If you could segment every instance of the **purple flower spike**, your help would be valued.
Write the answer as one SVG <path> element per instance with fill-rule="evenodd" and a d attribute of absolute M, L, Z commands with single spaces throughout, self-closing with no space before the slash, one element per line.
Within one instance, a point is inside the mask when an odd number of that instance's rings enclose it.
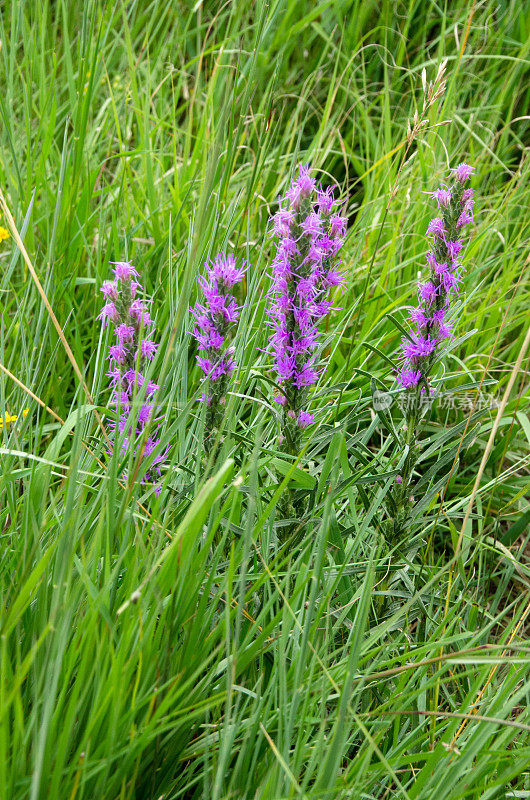
<path fill-rule="evenodd" d="M 463 226 L 472 222 L 472 206 L 474 202 L 474 192 L 471 188 L 463 189 L 473 170 L 468 164 L 461 164 L 451 172 L 449 186 L 441 188 L 432 193 L 442 211 L 442 216 L 433 218 L 428 225 L 427 232 L 435 237 L 432 249 L 426 256 L 430 274 L 429 280 L 418 284 L 419 306 L 411 310 L 410 318 L 415 327 L 402 343 L 401 356 L 402 365 L 396 379 L 406 390 L 415 390 L 421 383 L 423 392 L 428 385 L 427 381 L 439 344 L 453 336 L 453 325 L 447 320 L 452 297 L 458 294 L 458 286 L 461 281 L 461 271 L 458 258 L 463 246 L 460 240 Z"/>
<path fill-rule="evenodd" d="M 190 310 L 195 322 L 195 327 L 192 332 L 203 355 L 197 355 L 197 362 L 208 384 L 208 392 L 203 394 L 202 400 L 206 402 L 205 439 L 205 447 L 209 450 L 211 440 L 208 435 L 218 429 L 223 417 L 230 374 L 234 371 L 233 350 L 229 344 L 239 317 L 240 309 L 232 293 L 234 286 L 242 282 L 246 268 L 245 262 L 238 268 L 235 256 L 219 253 L 215 258 L 205 264 L 207 278 L 199 275 L 197 279 L 204 298 L 204 303 L 198 302 Z M 288 226 L 288 218 L 284 218 L 282 225 Z"/>
<path fill-rule="evenodd" d="M 161 474 L 161 467 L 165 462 L 168 450 L 163 453 L 152 455 L 160 441 L 157 437 L 156 411 L 151 399 L 160 386 L 151 381 L 146 382 L 144 376 L 149 361 L 154 357 L 158 346 L 152 340 L 143 338 L 144 330 L 149 328 L 152 336 L 154 324 L 145 308 L 146 300 L 134 299 L 141 286 L 134 278 L 140 276 L 131 262 L 113 262 L 115 281 L 106 281 L 101 289 L 106 298 L 111 298 L 110 302 L 106 303 L 98 317 L 105 324 L 110 320 L 113 324 L 117 342 L 109 347 L 108 357 L 112 363 L 108 375 L 113 391 L 110 401 L 120 415 L 112 427 L 115 447 L 119 441 L 120 458 L 132 453 L 133 457 L 150 458 L 151 462 L 148 470 L 141 479 L 141 484 L 154 485 L 155 494 L 160 494 L 160 487 L 156 481 Z M 137 415 L 132 414 L 136 395 L 144 392 L 150 403 L 140 402 Z M 123 478 L 128 478 L 125 472 Z"/>
<path fill-rule="evenodd" d="M 388 496 L 383 531 L 391 546 L 399 545 L 416 525 L 410 504 L 414 502 L 415 473 L 421 453 L 420 434 L 422 423 L 427 411 L 424 401 L 432 396 L 431 375 L 447 341 L 453 336 L 453 324 L 449 318 L 452 298 L 457 295 L 462 271 L 458 258 L 462 248 L 461 236 L 464 226 L 471 222 L 474 199 L 474 191 L 463 187 L 474 170 L 468 165 L 460 164 L 450 175 L 448 183 L 431 194 L 438 204 L 440 215 L 429 222 L 427 232 L 434 237 L 427 259 L 429 279 L 418 284 L 418 307 L 411 310 L 410 317 L 413 327 L 402 340 L 396 381 L 404 391 L 400 403 L 406 423 L 398 430 L 398 448 L 403 448 L 400 473 L 395 478 L 395 484 Z"/>
<path fill-rule="evenodd" d="M 272 399 L 280 405 L 281 443 L 293 455 L 300 450 L 300 431 L 312 422 L 313 417 L 306 409 L 310 388 L 317 382 L 320 372 L 316 360 L 320 342 L 319 321 L 332 310 L 332 304 L 326 296 L 329 289 L 341 285 L 343 278 L 337 268 L 336 256 L 342 246 L 348 220 L 339 214 L 332 187 L 318 188 L 307 167 L 299 164 L 299 178 L 293 182 L 279 203 L 279 211 L 273 216 L 276 250 L 272 265 L 273 281 L 269 295 L 270 303 L 267 311 L 272 332 L 268 341 L 276 377 L 283 391 Z"/>

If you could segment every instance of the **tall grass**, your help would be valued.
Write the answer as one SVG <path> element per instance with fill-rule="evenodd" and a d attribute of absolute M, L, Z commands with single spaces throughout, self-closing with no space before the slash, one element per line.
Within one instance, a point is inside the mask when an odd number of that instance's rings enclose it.
<path fill-rule="evenodd" d="M 521 359 L 529 308 L 528 133 L 530 22 L 524 4 L 380 2 L 286 0 L 266 3 L 66 2 L 36 4 L 6 1 L 0 17 L 0 174 L 2 191 L 48 301 L 47 307 L 13 237 L 1 244 L 0 412 L 19 416 L 0 428 L 0 798 L 7 800 L 118 798 L 467 798 L 525 797 L 530 791 L 529 652 L 525 644 L 530 609 L 528 557 L 530 440 L 528 354 Z M 464 159 L 476 165 L 476 214 L 458 317 L 459 342 L 446 361 L 444 384 L 474 399 L 479 389 L 507 401 L 501 408 L 435 407 L 425 430 L 416 532 L 404 549 L 390 551 L 380 532 L 385 496 L 394 479 L 392 418 L 373 411 L 372 391 L 391 389 L 402 306 L 412 304 L 429 210 L 424 198 L 452 165 Z M 301 158 L 341 186 L 351 226 L 344 250 L 347 285 L 328 330 L 327 367 L 313 400 L 318 419 L 298 464 L 279 450 L 271 393 L 264 307 L 271 251 L 266 219 Z M 158 499 L 137 482 L 124 483 L 119 456 L 110 459 L 98 418 L 106 415 L 105 335 L 95 321 L 109 260 L 127 256 L 142 270 L 147 292 L 156 298 L 164 446 L 169 443 L 171 462 Z M 217 447 L 205 467 L 200 377 L 188 335 L 196 275 L 207 257 L 225 248 L 250 262 L 236 360 L 238 367 Z M 445 57 L 449 87 L 399 172 L 398 193 L 388 205 L 405 149 L 407 124 L 421 100 L 421 70 L 432 77 Z M 308 500 L 300 546 L 278 546 L 281 496 L 292 485 Z"/>

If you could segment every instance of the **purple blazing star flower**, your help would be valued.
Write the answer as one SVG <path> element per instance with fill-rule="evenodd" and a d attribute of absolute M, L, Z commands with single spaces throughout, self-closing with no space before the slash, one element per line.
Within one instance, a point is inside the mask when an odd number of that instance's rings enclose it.
<path fill-rule="evenodd" d="M 453 293 L 458 293 L 458 285 L 459 279 L 458 274 L 449 270 L 445 270 L 441 275 L 441 286 L 447 295 Z"/>
<path fill-rule="evenodd" d="M 456 260 L 458 256 L 462 249 L 463 245 L 460 241 L 447 240 L 446 243 L 447 250 L 451 259 L 452 260 Z"/>
<path fill-rule="evenodd" d="M 278 235 L 288 235 L 292 224 L 294 220 L 294 211 L 288 208 L 284 209 L 280 207 L 274 216 L 274 232 Z"/>
<path fill-rule="evenodd" d="M 101 319 L 104 327 L 105 327 L 107 322 L 111 321 L 115 323 L 118 323 L 120 319 L 119 313 L 114 303 L 115 302 L 110 301 L 103 306 L 100 313 L 97 317 L 97 319 Z"/>
<path fill-rule="evenodd" d="M 434 259 L 432 266 L 435 274 L 441 278 L 446 273 L 450 270 L 448 263 L 446 262 L 439 263 Z"/>
<path fill-rule="evenodd" d="M 131 453 L 134 458 L 150 458 L 150 464 L 140 480 L 141 484 L 154 486 L 155 495 L 160 492 L 160 487 L 155 481 L 161 475 L 160 466 L 165 462 L 168 451 L 152 455 L 160 440 L 154 436 L 159 428 L 154 417 L 155 407 L 151 401 L 159 386 L 151 381 L 146 382 L 144 374 L 158 347 L 152 340 L 142 338 L 145 328 L 153 329 L 154 324 L 145 308 L 146 301 L 134 298 L 141 285 L 133 279 L 140 276 L 134 266 L 128 261 L 113 262 L 115 280 L 105 282 L 102 288 L 104 296 L 111 299 L 103 308 L 98 317 L 105 324 L 110 320 L 113 324 L 117 342 L 109 346 L 108 357 L 112 363 L 108 375 L 113 391 L 110 403 L 117 408 L 119 415 L 117 420 L 111 427 L 114 439 L 112 444 L 119 447 L 121 458 Z M 134 400 L 138 392 L 142 398 L 142 392 L 151 399 L 149 403 L 141 402 L 136 420 L 131 415 Z M 149 448 L 144 447 L 146 436 L 151 444 Z M 126 471 L 122 477 L 128 478 Z"/>
<path fill-rule="evenodd" d="M 437 332 L 437 336 L 440 341 L 444 339 L 449 338 L 453 335 L 454 326 L 450 323 L 443 322 L 439 324 Z"/>
<path fill-rule="evenodd" d="M 304 428 L 313 423 L 314 419 L 313 415 L 310 412 L 300 411 L 298 415 L 298 425 L 300 428 Z"/>
<path fill-rule="evenodd" d="M 197 302 L 190 311 L 195 321 L 195 327 L 192 332 L 203 355 L 197 355 L 197 363 L 203 373 L 208 386 L 208 392 L 203 394 L 202 398 L 206 405 L 205 429 L 209 434 L 218 429 L 223 417 L 230 376 L 234 370 L 233 349 L 228 344 L 233 334 L 239 317 L 240 309 L 232 292 L 235 285 L 242 282 L 246 269 L 246 262 L 239 268 L 234 256 L 219 253 L 213 260 L 205 264 L 207 278 L 198 275 L 197 281 L 204 297 L 204 303 Z M 211 441 L 206 435 L 205 445 L 208 452 Z"/>
<path fill-rule="evenodd" d="M 462 184 L 462 185 L 466 183 L 474 172 L 474 168 L 467 164 L 462 162 L 455 168 L 450 171 L 455 180 Z"/>
<path fill-rule="evenodd" d="M 433 218 L 428 225 L 427 233 L 435 237 L 432 249 L 427 253 L 427 262 L 430 273 L 430 279 L 418 285 L 419 306 L 411 310 L 410 317 L 416 329 L 411 331 L 408 338 L 403 340 L 401 354 L 402 364 L 396 380 L 407 390 L 413 390 L 421 383 L 423 387 L 427 386 L 427 379 L 433 363 L 433 358 L 440 343 L 452 337 L 454 327 L 447 319 L 452 297 L 458 293 L 458 285 L 461 281 L 461 271 L 457 260 L 463 246 L 460 240 L 463 226 L 472 221 L 473 189 L 463 187 L 474 170 L 466 164 L 461 164 L 452 171 L 449 186 L 440 188 L 430 195 L 437 200 L 443 216 Z"/>
<path fill-rule="evenodd" d="M 299 176 L 280 200 L 279 210 L 273 218 L 276 241 L 276 252 L 272 262 L 272 286 L 269 295 L 270 302 L 267 311 L 272 332 L 268 339 L 276 377 L 283 391 L 273 399 L 282 406 L 281 415 L 282 441 L 290 452 L 295 453 L 299 450 L 299 430 L 309 424 L 311 415 L 305 410 L 310 388 L 317 382 L 320 372 L 315 363 L 319 342 L 318 321 L 330 312 L 333 306 L 326 296 L 328 289 L 342 284 L 342 277 L 337 269 L 335 258 L 343 243 L 347 221 L 338 211 L 332 188 L 318 188 L 307 167 L 299 164 Z M 288 226 L 282 223 L 288 219 Z"/>
<path fill-rule="evenodd" d="M 224 343 L 225 339 L 216 328 L 206 332 L 196 331 L 195 335 L 198 344 L 201 349 L 206 349 L 210 348 L 214 350 L 220 350 Z"/>
<path fill-rule="evenodd" d="M 316 186 L 316 181 L 310 175 L 309 166 L 300 164 L 299 167 L 299 171 L 300 175 L 298 180 L 298 184 L 300 191 L 300 195 L 302 199 L 310 197 Z"/>
<path fill-rule="evenodd" d="M 139 353 L 141 357 L 151 360 L 157 352 L 158 345 L 151 340 L 143 339 L 140 343 Z"/>
<path fill-rule="evenodd" d="M 108 358 L 121 364 L 125 363 L 127 356 L 127 350 L 124 344 L 119 344 L 111 345 L 109 348 L 109 353 Z"/>
<path fill-rule="evenodd" d="M 442 324 L 445 320 L 447 312 L 447 308 L 441 308 L 435 310 L 431 312 L 430 322 L 432 327 L 434 325 L 438 325 Z"/>
<path fill-rule="evenodd" d="M 111 404 L 118 406 L 122 406 L 128 409 L 130 406 L 130 399 L 129 395 L 127 391 L 116 391 L 111 398 Z"/>
<path fill-rule="evenodd" d="M 428 306 L 432 305 L 433 302 L 435 302 L 438 291 L 437 287 L 430 281 L 425 282 L 427 283 L 418 283 L 418 294 L 422 302 Z"/>
<path fill-rule="evenodd" d="M 463 227 L 463 226 L 472 222 L 473 218 L 472 214 L 466 208 L 458 218 L 456 225 L 457 228 Z"/>
<path fill-rule="evenodd" d="M 150 316 L 149 312 L 145 311 L 136 315 L 137 322 L 139 327 L 146 330 L 152 327 L 154 323 Z"/>
<path fill-rule="evenodd" d="M 216 382 L 224 376 L 228 375 L 235 369 L 235 365 L 233 361 L 230 357 L 223 358 L 217 361 L 213 361 L 207 358 L 197 356 L 197 362 L 207 378 L 209 378 L 212 382 Z"/>
<path fill-rule="evenodd" d="M 148 381 L 146 385 L 145 393 L 147 397 L 151 397 L 159 390 L 160 386 L 156 383 L 152 381 Z"/>
<path fill-rule="evenodd" d="M 322 224 L 323 226 L 323 220 L 318 212 L 310 212 L 300 224 L 300 228 L 303 235 L 312 239 L 323 234 Z"/>
<path fill-rule="evenodd" d="M 341 238 L 345 235 L 347 226 L 347 218 L 334 213 L 330 218 L 330 233 L 331 237 L 335 238 L 337 237 Z"/>
<path fill-rule="evenodd" d="M 310 175 L 308 167 L 301 164 L 299 166 L 299 177 L 297 181 L 293 181 L 290 188 L 286 192 L 286 197 L 290 202 L 291 208 L 296 211 L 299 209 L 301 202 L 311 196 L 316 186 L 316 182 Z"/>
<path fill-rule="evenodd" d="M 243 280 L 246 269 L 246 262 L 243 262 L 243 267 L 237 267 L 235 258 L 232 254 L 227 255 L 222 251 L 208 264 L 206 264 L 207 273 L 211 281 L 215 281 L 225 291 Z"/>
<path fill-rule="evenodd" d="M 439 188 L 434 192 L 430 195 L 439 202 L 438 203 L 441 208 L 448 208 L 451 201 L 451 193 L 449 189 Z"/>
<path fill-rule="evenodd" d="M 144 378 L 142 374 L 135 369 L 129 369 L 123 374 L 123 378 L 127 383 L 130 386 L 128 387 L 135 386 L 139 388 L 144 385 Z"/>
<path fill-rule="evenodd" d="M 118 287 L 116 281 L 105 281 L 102 286 L 101 290 L 105 297 L 109 298 L 111 300 L 117 300 L 118 296 Z"/>
<path fill-rule="evenodd" d="M 427 231 L 428 234 L 432 234 L 436 237 L 443 238 L 447 231 L 445 227 L 444 220 L 442 216 L 437 218 L 433 218 L 429 223 Z"/>
<path fill-rule="evenodd" d="M 118 383 L 121 382 L 122 376 L 120 369 L 116 365 L 109 370 L 107 376 L 110 380 L 113 386 Z"/>
<path fill-rule="evenodd" d="M 145 309 L 143 300 L 139 299 L 134 299 L 129 308 L 129 313 L 131 317 L 138 318 L 144 313 Z"/>
<path fill-rule="evenodd" d="M 467 208 L 473 207 L 474 201 L 475 193 L 473 188 L 469 188 L 463 191 L 462 200 Z"/>
<path fill-rule="evenodd" d="M 124 281 L 124 282 L 129 281 L 134 277 L 139 277 L 139 273 L 137 271 L 130 262 L 118 261 L 114 262 L 109 262 L 114 265 L 114 272 L 115 280 Z"/>
<path fill-rule="evenodd" d="M 427 326 L 429 322 L 429 318 L 426 313 L 422 307 L 415 307 L 411 309 L 410 316 L 411 321 L 415 323 L 419 328 L 423 328 Z"/>
<path fill-rule="evenodd" d="M 412 339 L 403 339 L 402 348 L 403 355 L 408 362 L 414 364 L 432 354 L 435 348 L 437 343 L 435 338 L 428 335 L 425 337 L 419 334 L 411 333 Z"/>
<path fill-rule="evenodd" d="M 142 290 L 143 287 L 137 282 L 131 279 L 130 284 L 130 290 L 131 296 L 133 299 L 136 295 L 138 290 Z"/>
<path fill-rule="evenodd" d="M 421 374 L 420 370 L 404 369 L 398 373 L 397 378 L 398 382 L 405 388 L 410 388 L 416 386 L 420 382 L 421 378 Z"/>
<path fill-rule="evenodd" d="M 148 404 L 142 404 L 138 413 L 138 424 L 144 427 L 150 419 L 152 414 L 153 406 Z"/>
<path fill-rule="evenodd" d="M 320 373 L 316 371 L 312 365 L 306 363 L 301 368 L 296 368 L 293 372 L 293 382 L 297 389 L 311 386 L 317 382 Z"/>
<path fill-rule="evenodd" d="M 326 216 L 330 214 L 335 204 L 334 193 L 333 187 L 328 187 L 325 189 L 319 189 L 317 193 L 316 203 L 320 213 L 326 215 Z"/>
<path fill-rule="evenodd" d="M 118 340 L 121 344 L 129 343 L 133 341 L 135 331 L 134 327 L 125 323 L 121 323 L 116 326 L 115 330 L 116 336 Z"/>

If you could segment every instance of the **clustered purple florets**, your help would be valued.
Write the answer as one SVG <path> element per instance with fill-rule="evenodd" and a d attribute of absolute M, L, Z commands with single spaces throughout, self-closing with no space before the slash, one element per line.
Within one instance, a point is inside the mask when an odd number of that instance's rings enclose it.
<path fill-rule="evenodd" d="M 464 188 L 474 169 L 463 162 L 451 171 L 450 184 L 435 191 L 431 195 L 438 203 L 441 215 L 430 220 L 426 234 L 433 237 L 433 245 L 427 256 L 427 262 L 430 272 L 429 280 L 418 283 L 419 306 L 412 309 L 410 317 L 415 327 L 403 341 L 401 353 L 402 365 L 397 377 L 399 383 L 407 390 L 422 384 L 423 391 L 428 390 L 427 379 L 435 352 L 441 343 L 453 335 L 453 327 L 448 317 L 452 297 L 458 293 L 458 286 L 461 281 L 461 270 L 458 258 L 463 245 L 460 240 L 463 226 L 473 221 L 474 190 L 470 188 Z"/>
<path fill-rule="evenodd" d="M 271 304 L 268 310 L 272 332 L 270 343 L 277 378 L 282 390 L 274 399 L 282 408 L 282 431 L 295 452 L 296 429 L 304 428 L 313 422 L 313 416 L 305 409 L 309 388 L 317 382 L 320 372 L 316 357 L 320 339 L 319 322 L 332 310 L 332 304 L 327 298 L 328 291 L 342 283 L 342 275 L 338 272 L 337 255 L 343 244 L 348 219 L 338 213 L 332 187 L 318 188 L 307 167 L 300 164 L 298 178 L 293 181 L 273 218 L 274 233 L 277 237 L 276 254 L 272 265 L 273 283 L 270 294 Z"/>
<path fill-rule="evenodd" d="M 144 458 L 151 457 L 151 465 L 141 480 L 143 484 L 151 483 L 162 474 L 160 468 L 165 461 L 167 451 L 152 456 L 161 439 L 157 438 L 156 409 L 153 398 L 159 387 L 155 382 L 146 380 L 144 375 L 149 363 L 155 356 L 158 346 L 152 339 L 154 323 L 146 306 L 146 301 L 135 296 L 142 287 L 135 279 L 140 276 L 130 262 L 111 262 L 114 266 L 114 281 L 105 281 L 101 290 L 107 301 L 98 316 L 105 327 L 109 322 L 113 324 L 116 340 L 109 348 L 108 359 L 111 365 L 108 374 L 112 389 L 110 404 L 116 407 L 119 418 L 112 428 L 115 439 L 125 434 L 120 452 L 123 457 L 131 450 L 135 458 L 141 452 Z M 137 396 L 140 401 L 135 423 L 131 411 Z M 160 487 L 155 484 L 155 493 L 160 493 Z"/>
<path fill-rule="evenodd" d="M 240 310 L 233 293 L 233 288 L 243 280 L 246 266 L 238 267 L 234 256 L 220 253 L 216 257 L 205 264 L 206 276 L 198 276 L 198 282 L 204 298 L 204 302 L 198 302 L 190 310 L 194 318 L 196 326 L 193 333 L 199 348 L 205 354 L 197 356 L 197 362 L 204 374 L 204 378 L 207 383 L 207 391 L 202 398 L 208 406 L 206 425 L 208 430 L 212 427 L 216 428 L 222 416 L 222 407 L 225 402 L 228 380 L 235 367 L 232 348 L 229 343 L 239 317 Z"/>

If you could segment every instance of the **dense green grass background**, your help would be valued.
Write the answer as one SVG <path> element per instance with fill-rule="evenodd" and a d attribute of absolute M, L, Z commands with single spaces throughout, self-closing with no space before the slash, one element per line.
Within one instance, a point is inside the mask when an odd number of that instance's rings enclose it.
<path fill-rule="evenodd" d="M 525 645 L 530 608 L 528 555 L 530 433 L 528 356 L 517 366 L 529 320 L 529 184 L 530 8 L 517 0 L 499 3 L 282 0 L 278 2 L 28 2 L 3 2 L 0 20 L 0 175 L 2 192 L 63 333 L 62 340 L 12 237 L 0 245 L 0 410 L 20 417 L 0 429 L 0 799 L 63 800 L 135 798 L 408 798 L 412 800 L 530 797 L 529 652 Z M 468 424 L 467 408 L 434 409 L 423 436 L 429 442 L 410 542 L 391 551 L 378 530 L 394 452 L 391 425 L 372 412 L 371 385 L 392 389 L 392 359 L 401 334 L 389 315 L 414 302 L 416 274 L 423 267 L 430 192 L 461 159 L 475 164 L 476 218 L 464 259 L 466 277 L 456 316 L 461 340 L 445 361 L 445 387 L 476 386 L 500 399 L 513 379 L 490 454 L 480 466 L 498 411 L 487 408 Z M 328 329 L 327 366 L 314 400 L 319 421 L 295 470 L 278 454 L 265 342 L 264 304 L 271 247 L 266 221 L 300 159 L 340 187 L 351 222 L 344 256 L 347 285 Z M 172 460 L 159 497 L 119 482 L 120 464 L 110 460 L 93 408 L 106 413 L 105 336 L 95 321 L 109 259 L 133 258 L 153 299 L 161 351 L 154 370 L 163 377 L 164 439 Z M 216 458 L 203 465 L 199 374 L 187 332 L 196 274 L 207 256 L 228 248 L 249 262 L 234 389 Z M 276 506 L 290 478 L 309 498 L 301 545 L 291 551 L 279 550 Z M 422 104 L 422 69 L 431 80 L 447 58 L 447 90 L 404 160 L 407 121 Z M 64 347 L 66 340 L 87 384 L 85 392 Z M 455 425 L 455 441 L 439 440 L 445 426 Z M 389 190 L 401 168 L 397 194 L 388 207 Z M 447 478 L 460 440 L 460 462 Z"/>

